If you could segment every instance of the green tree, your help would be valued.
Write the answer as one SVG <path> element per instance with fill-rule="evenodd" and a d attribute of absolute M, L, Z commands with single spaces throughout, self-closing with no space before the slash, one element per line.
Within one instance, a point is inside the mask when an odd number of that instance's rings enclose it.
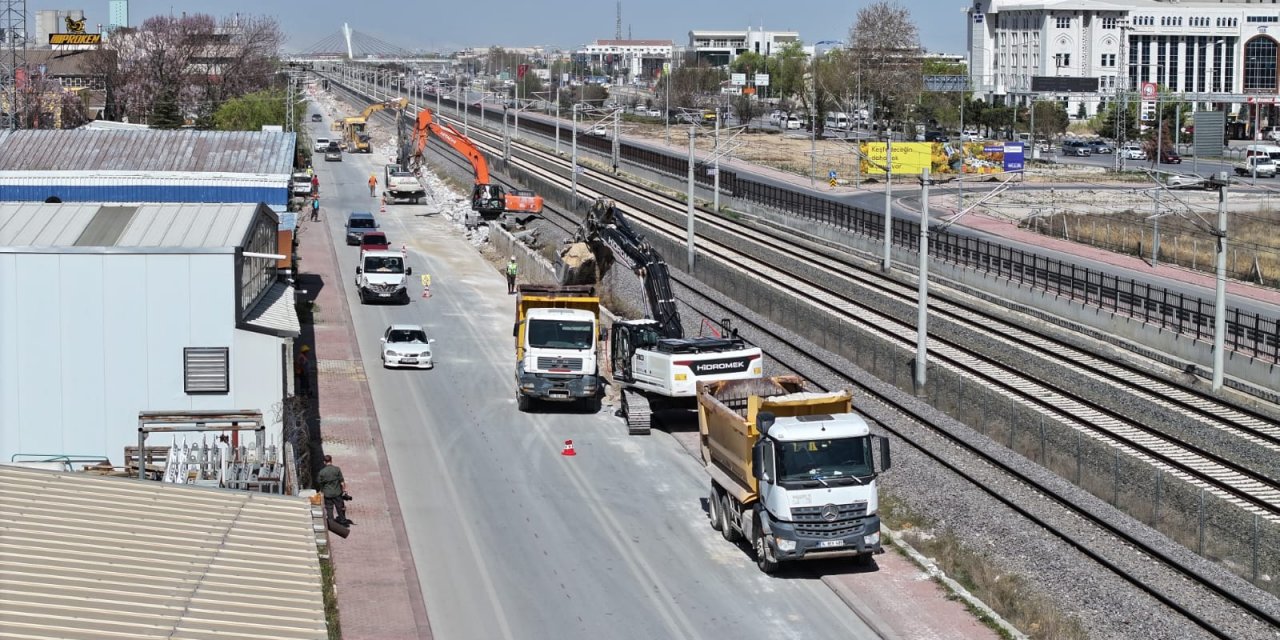
<path fill-rule="evenodd" d="M 1036 101 L 1034 105 L 1034 133 L 1036 138 L 1048 138 L 1059 135 L 1065 132 L 1069 123 L 1069 118 L 1063 103 L 1056 101 Z"/>
<path fill-rule="evenodd" d="M 854 57 L 856 78 L 865 94 L 872 98 L 882 117 L 887 113 L 894 118 L 903 119 L 920 92 L 922 69 L 922 50 L 919 41 L 919 31 L 906 8 L 887 0 L 879 0 L 859 10 L 856 20 L 849 33 L 849 48 Z"/>
<path fill-rule="evenodd" d="M 731 70 L 736 73 L 743 73 L 752 74 L 758 71 L 764 71 L 768 65 L 768 60 L 762 55 L 751 51 L 747 51 L 737 56 L 731 65 Z"/>
<path fill-rule="evenodd" d="M 260 131 L 263 125 L 285 125 L 286 112 L 285 93 L 276 89 L 265 89 L 241 97 L 225 101 L 212 116 L 215 129 L 227 131 Z M 302 114 L 305 110 L 305 102 L 298 102 L 295 106 L 295 129 L 300 123 Z"/>
<path fill-rule="evenodd" d="M 1125 110 L 1123 119 L 1119 117 L 1118 111 L 1119 101 L 1113 101 L 1108 104 L 1099 124 L 1098 135 L 1115 138 L 1120 130 L 1117 126 L 1117 121 L 1122 120 L 1120 124 L 1123 130 L 1119 138 L 1126 140 L 1136 140 L 1141 136 L 1135 121 L 1137 117 L 1135 106 L 1131 104 L 1129 108 Z M 1122 142 L 1118 138 L 1117 143 Z"/>
<path fill-rule="evenodd" d="M 800 42 L 796 41 L 786 45 L 769 59 L 768 70 L 770 74 L 770 95 L 784 100 L 800 95 L 804 90 L 805 84 L 804 80 L 808 64 L 807 57 Z"/>
<path fill-rule="evenodd" d="M 157 129 L 176 129 L 185 125 L 178 101 L 177 91 L 171 87 L 164 87 L 158 91 L 152 105 L 149 121 L 150 126 Z"/>

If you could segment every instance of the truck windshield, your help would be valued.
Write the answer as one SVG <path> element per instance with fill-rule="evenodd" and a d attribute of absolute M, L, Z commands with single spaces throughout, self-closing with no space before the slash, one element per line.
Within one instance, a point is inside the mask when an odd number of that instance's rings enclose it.
<path fill-rule="evenodd" d="M 592 348 L 594 339 L 594 327 L 592 322 L 549 320 L 533 320 L 529 322 L 528 337 L 528 347 L 533 348 L 562 349 L 571 349 L 584 350 Z"/>
<path fill-rule="evenodd" d="M 870 437 L 865 437 L 784 442 L 778 442 L 775 449 L 778 480 L 783 482 L 844 477 L 865 477 L 873 474 Z"/>
<path fill-rule="evenodd" d="M 404 267 L 403 260 L 399 257 L 388 257 L 366 256 L 364 262 L 364 269 L 365 273 L 373 273 L 400 274 L 404 273 Z"/>
<path fill-rule="evenodd" d="M 370 228 L 377 228 L 374 220 L 370 218 L 349 218 L 348 226 L 353 229 Z"/>

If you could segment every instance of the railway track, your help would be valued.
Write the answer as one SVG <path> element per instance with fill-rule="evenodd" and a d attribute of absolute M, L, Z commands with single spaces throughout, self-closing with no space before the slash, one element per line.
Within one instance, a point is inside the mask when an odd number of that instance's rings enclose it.
<path fill-rule="evenodd" d="M 1093 402 L 1069 396 L 1069 391 L 1022 377 L 1007 367 L 987 361 L 968 347 L 931 337 L 931 363 L 1000 387 L 1002 394 L 1035 407 L 1071 426 L 1196 486 L 1202 486 L 1245 509 L 1273 521 L 1280 520 L 1280 489 L 1271 481 L 1213 453 L 1173 440 Z M 1265 417 L 1142 375 L 1137 370 L 1103 360 L 1055 340 L 1001 322 L 995 337 L 1023 348 L 1060 358 L 1067 349 L 1071 358 L 1063 365 L 1106 379 L 1169 410 L 1193 416 L 1246 440 L 1271 449 L 1280 447 L 1280 436 Z M 1116 525 L 1080 507 L 1070 499 L 978 447 L 947 435 L 933 420 L 898 398 L 861 385 L 834 365 L 819 361 L 818 366 L 862 389 L 871 398 L 918 424 L 933 427 L 954 443 L 1193 582 L 1218 598 L 1266 624 L 1280 627 L 1280 620 L 1269 611 Z M 881 332 L 905 348 L 914 346 L 915 328 L 862 304 L 853 296 L 790 273 L 700 233 L 698 250 L 815 306 L 836 321 L 863 325 L 866 329 Z M 921 448 L 921 452 L 966 478 L 976 486 L 1151 595 L 1214 636 L 1231 637 L 1216 624 L 1195 612 L 1190 604 L 1146 584 L 1087 543 L 1066 534 L 934 452 Z M 787 246 L 787 256 L 815 268 L 826 264 L 828 277 L 839 278 L 842 287 L 869 287 L 905 300 L 907 286 L 829 268 L 833 258 L 780 233 L 770 236 L 774 247 Z M 684 202 L 622 183 L 608 174 L 586 168 L 586 174 L 643 200 L 654 208 L 684 216 Z M 683 242 L 684 227 L 659 215 L 619 203 L 632 220 L 674 241 Z M 995 317 L 941 298 L 932 298 L 931 311 L 959 322 L 991 325 Z M 767 249 L 758 229 L 749 234 L 717 217 L 700 211 L 698 219 L 703 226 Z M 558 172 L 530 160 L 513 158 L 512 163 L 550 182 L 567 187 L 570 181 Z M 526 154 L 558 166 L 567 164 L 562 158 L 513 141 Z M 788 345 L 793 342 L 764 324 L 752 322 L 752 328 Z M 565 214 L 557 225 L 571 234 L 578 222 Z M 491 135 L 474 128 L 473 141 L 492 152 L 500 150 L 477 139 Z M 579 183 L 579 192 L 586 197 L 605 196 Z"/>

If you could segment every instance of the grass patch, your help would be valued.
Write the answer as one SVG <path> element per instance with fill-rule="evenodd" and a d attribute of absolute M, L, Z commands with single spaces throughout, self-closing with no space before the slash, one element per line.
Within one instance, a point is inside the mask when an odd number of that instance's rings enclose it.
<path fill-rule="evenodd" d="M 945 573 L 990 607 L 1011 624 L 1031 637 L 1070 640 L 1086 640 L 1089 636 L 1078 620 L 1058 609 L 1054 601 L 1036 592 L 1024 577 L 998 570 L 984 554 L 965 547 L 952 530 L 935 531 L 936 523 L 930 518 L 912 511 L 907 504 L 893 496 L 881 493 L 880 514 L 883 521 L 923 555 L 933 559 Z M 978 619 L 1004 637 L 1009 637 L 987 615 L 968 607 Z"/>
<path fill-rule="evenodd" d="M 324 606 L 329 640 L 341 640 L 341 631 L 336 593 L 334 568 L 331 559 L 321 558 L 320 563 L 322 579 Z"/>

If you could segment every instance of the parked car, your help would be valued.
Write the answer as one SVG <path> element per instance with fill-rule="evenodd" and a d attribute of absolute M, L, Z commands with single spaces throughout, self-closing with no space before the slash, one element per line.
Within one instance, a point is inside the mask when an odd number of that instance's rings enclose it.
<path fill-rule="evenodd" d="M 305 172 L 296 172 L 292 176 L 290 191 L 291 195 L 297 197 L 309 197 L 312 193 L 312 182 L 311 175 Z"/>
<path fill-rule="evenodd" d="M 381 359 L 384 367 L 408 367 L 430 369 L 434 368 L 433 351 L 432 346 L 435 341 L 429 338 L 421 325 L 395 324 L 387 328 L 382 338 Z"/>
<path fill-rule="evenodd" d="M 1136 160 L 1147 160 L 1147 155 L 1144 149 L 1140 145 L 1131 143 L 1123 146 L 1120 151 L 1125 159 Z"/>
<path fill-rule="evenodd" d="M 342 152 L 339 146 L 334 145 L 327 148 L 324 154 L 324 158 L 326 162 L 335 161 L 342 162 Z"/>
<path fill-rule="evenodd" d="M 978 130 L 974 129 L 969 129 L 964 131 L 961 137 L 963 141 L 977 141 L 982 140 Z"/>
<path fill-rule="evenodd" d="M 323 119 L 321 114 L 317 113 L 313 114 L 312 113 L 311 120 L 313 122 L 322 122 Z"/>
<path fill-rule="evenodd" d="M 1062 154 L 1065 156 L 1072 156 L 1087 157 L 1091 155 L 1091 150 L 1090 145 L 1082 141 L 1068 141 L 1063 143 L 1062 148 Z"/>
<path fill-rule="evenodd" d="M 608 135 L 608 128 L 602 124 L 598 124 L 591 127 L 587 132 L 588 136 L 589 135 L 600 137 L 604 137 Z"/>
<path fill-rule="evenodd" d="M 1114 147 L 1102 140 L 1092 140 L 1085 143 L 1089 146 L 1091 154 L 1113 154 L 1115 151 Z"/>
<path fill-rule="evenodd" d="M 803 128 L 803 123 L 796 115 L 788 115 L 782 122 L 780 126 L 784 129 L 789 130 L 798 130 Z"/>
<path fill-rule="evenodd" d="M 660 117 L 663 115 L 661 110 L 653 108 L 645 109 L 640 111 L 642 111 L 641 115 L 652 117 Z"/>
<path fill-rule="evenodd" d="M 390 246 L 389 241 L 385 233 L 380 231 L 370 231 L 362 234 L 359 245 L 361 251 L 381 251 L 390 250 Z"/>
<path fill-rule="evenodd" d="M 949 141 L 948 135 L 941 131 L 926 131 L 923 135 L 923 142 L 934 142 L 945 143 Z"/>
<path fill-rule="evenodd" d="M 1209 189 L 1213 188 L 1212 183 L 1199 176 L 1193 175 L 1179 175 L 1170 175 L 1167 179 L 1166 186 L 1171 189 Z"/>
<path fill-rule="evenodd" d="M 1174 150 L 1167 148 L 1162 148 L 1159 152 L 1159 162 L 1163 164 L 1181 164 L 1182 160 L 1179 154 Z"/>
<path fill-rule="evenodd" d="M 368 212 L 351 212 L 345 224 L 346 234 L 346 241 L 347 245 L 359 245 L 365 232 L 375 231 L 378 230 L 378 225 L 373 215 Z"/>
<path fill-rule="evenodd" d="M 327 150 L 331 141 L 327 138 L 316 138 L 314 142 L 313 151 L 318 152 L 323 152 Z"/>

